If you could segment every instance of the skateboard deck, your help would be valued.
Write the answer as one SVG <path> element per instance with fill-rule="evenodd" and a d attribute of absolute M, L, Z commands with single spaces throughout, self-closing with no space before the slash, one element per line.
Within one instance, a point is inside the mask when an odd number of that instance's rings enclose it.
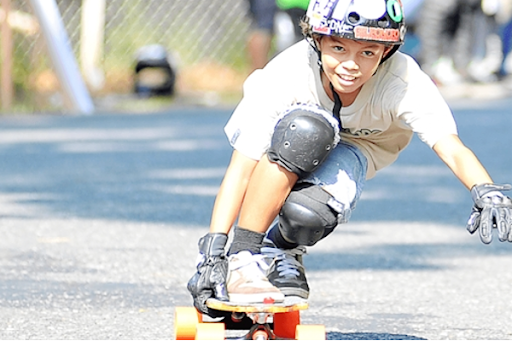
<path fill-rule="evenodd" d="M 283 302 L 255 303 L 257 304 L 245 303 L 227 302 L 218 300 L 214 298 L 208 299 L 206 304 L 210 308 L 218 310 L 225 311 L 247 313 L 282 313 L 308 309 L 308 303 L 306 300 L 296 297 L 286 297 Z"/>
<path fill-rule="evenodd" d="M 175 339 L 200 339 L 217 340 L 226 338 L 226 330 L 237 330 L 244 329 L 249 330 L 242 339 L 259 339 L 266 340 L 285 339 L 308 340 L 325 340 L 326 336 L 324 325 L 300 325 L 300 311 L 308 308 L 308 301 L 297 297 L 286 297 L 283 302 L 275 303 L 242 304 L 234 302 L 226 302 L 211 298 L 207 300 L 206 304 L 209 308 L 226 312 L 226 316 L 223 322 L 203 322 L 201 314 L 191 307 L 177 307 L 175 315 Z M 236 324 L 244 326 L 237 329 Z"/>

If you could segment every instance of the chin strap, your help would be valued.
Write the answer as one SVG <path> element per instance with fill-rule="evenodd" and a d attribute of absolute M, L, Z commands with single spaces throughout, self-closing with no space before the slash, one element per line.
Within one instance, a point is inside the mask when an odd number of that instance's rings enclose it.
<path fill-rule="evenodd" d="M 331 82 L 329 85 L 333 95 L 335 104 L 333 110 L 333 114 L 334 116 L 337 120 L 339 124 L 340 131 L 343 131 L 343 127 L 341 119 L 341 112 L 343 105 L 342 101 L 337 93 L 334 89 L 334 88 Z M 317 53 L 318 58 L 317 63 L 319 67 L 320 77 L 321 78 L 323 72 L 324 72 L 322 63 L 321 58 L 321 52 L 319 48 L 318 48 L 314 39 L 310 38 L 306 38 L 315 52 Z"/>
<path fill-rule="evenodd" d="M 335 104 L 334 103 L 333 113 L 334 117 L 338 120 L 339 124 L 340 131 L 344 131 L 341 118 L 341 112 L 343 105 L 343 104 L 339 96 L 336 91 L 335 91 L 333 86 L 330 82 L 330 87 L 333 95 Z"/>

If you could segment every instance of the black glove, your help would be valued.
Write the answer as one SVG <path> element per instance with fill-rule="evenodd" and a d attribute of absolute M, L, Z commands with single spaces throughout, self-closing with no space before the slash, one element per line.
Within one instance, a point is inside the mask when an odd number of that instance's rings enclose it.
<path fill-rule="evenodd" d="M 229 300 L 226 286 L 226 280 L 228 268 L 228 260 L 225 254 L 224 248 L 228 239 L 228 235 L 221 233 L 209 233 L 201 238 L 198 243 L 200 252 L 197 267 L 197 272 L 189 281 L 187 287 L 194 300 L 194 306 L 200 311 L 212 317 L 219 317 L 220 312 L 210 309 L 206 305 L 206 299 L 213 297 L 226 302 Z"/>
<path fill-rule="evenodd" d="M 512 242 L 512 200 L 501 192 L 512 189 L 511 185 L 482 184 L 473 186 L 471 192 L 474 203 L 470 217 L 467 224 L 467 228 L 470 233 L 474 233 L 478 228 L 482 243 L 489 244 L 492 240 L 492 231 L 495 226 L 498 230 L 499 240 Z"/>

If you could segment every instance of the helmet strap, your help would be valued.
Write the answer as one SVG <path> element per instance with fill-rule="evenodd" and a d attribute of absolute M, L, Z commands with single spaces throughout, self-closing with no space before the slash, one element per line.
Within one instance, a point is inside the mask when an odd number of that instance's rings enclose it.
<path fill-rule="evenodd" d="M 391 50 L 384 56 L 383 57 L 380 63 L 381 64 L 383 63 L 387 60 L 393 55 L 397 52 L 400 46 L 396 45 L 394 46 L 393 46 Z"/>
<path fill-rule="evenodd" d="M 343 105 L 343 104 L 338 94 L 334 89 L 334 88 L 331 82 L 330 84 L 330 88 L 332 92 L 335 104 L 334 103 L 333 112 L 334 117 L 338 120 L 340 129 L 340 131 L 343 131 L 343 127 L 341 119 L 341 112 Z"/>
<path fill-rule="evenodd" d="M 311 36 L 309 36 L 305 38 L 313 49 L 317 54 L 318 58 L 317 63 L 322 73 L 323 69 L 321 58 L 321 52 L 319 47 L 318 46 L 318 42 Z"/>

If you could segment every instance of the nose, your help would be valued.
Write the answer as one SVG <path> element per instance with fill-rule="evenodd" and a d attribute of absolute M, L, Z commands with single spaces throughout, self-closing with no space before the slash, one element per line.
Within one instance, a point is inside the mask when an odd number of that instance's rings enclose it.
<path fill-rule="evenodd" d="M 353 58 L 348 58 L 348 59 L 340 63 L 340 67 L 341 65 L 344 69 L 351 70 L 357 70 L 359 69 L 359 65 L 358 64 L 355 60 L 355 58 L 351 57 Z"/>
<path fill-rule="evenodd" d="M 354 57 L 352 57 L 348 59 L 341 63 L 345 68 L 350 69 L 356 69 L 358 68 L 358 64 L 356 62 Z"/>

